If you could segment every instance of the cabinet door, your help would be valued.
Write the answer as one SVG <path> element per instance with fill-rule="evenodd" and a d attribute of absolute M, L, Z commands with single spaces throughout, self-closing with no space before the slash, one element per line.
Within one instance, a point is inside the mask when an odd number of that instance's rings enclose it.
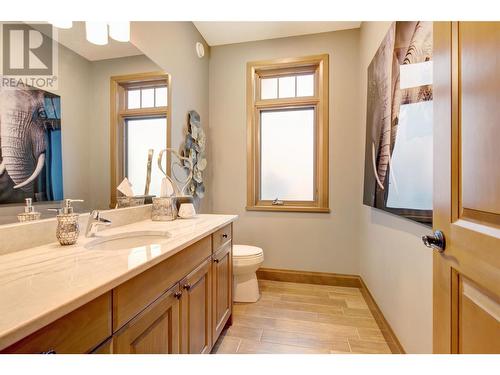
<path fill-rule="evenodd" d="M 182 289 L 181 307 L 182 311 L 181 316 L 181 325 L 182 329 L 181 338 L 181 352 L 187 354 L 191 353 L 198 354 L 210 352 L 212 343 L 212 322 L 211 318 L 212 302 L 212 275 L 211 258 L 207 258 L 203 263 L 180 282 Z"/>
<path fill-rule="evenodd" d="M 180 303 L 179 301 L 180 293 L 178 283 L 176 286 L 167 291 L 154 302 L 117 332 L 113 339 L 113 352 L 120 354 L 166 354 L 179 353 Z"/>
<path fill-rule="evenodd" d="M 220 334 L 226 323 L 231 315 L 232 309 L 232 244 L 229 243 L 213 255 L 213 310 L 212 312 L 213 316 L 212 333 L 213 341 L 215 342 Z"/>

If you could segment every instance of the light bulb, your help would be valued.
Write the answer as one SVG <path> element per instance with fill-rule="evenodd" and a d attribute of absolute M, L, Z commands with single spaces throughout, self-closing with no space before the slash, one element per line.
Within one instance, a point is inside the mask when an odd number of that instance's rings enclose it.
<path fill-rule="evenodd" d="M 117 41 L 124 42 L 129 42 L 130 40 L 130 22 L 126 21 L 127 22 L 110 22 L 109 25 L 109 36 L 113 39 Z"/>
<path fill-rule="evenodd" d="M 86 39 L 90 42 L 97 45 L 106 45 L 108 42 L 108 26 L 106 22 L 93 22 L 85 21 L 86 31 Z"/>

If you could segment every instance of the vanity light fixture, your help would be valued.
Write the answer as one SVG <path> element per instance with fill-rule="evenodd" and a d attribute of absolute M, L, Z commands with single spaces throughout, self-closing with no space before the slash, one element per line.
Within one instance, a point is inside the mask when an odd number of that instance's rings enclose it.
<path fill-rule="evenodd" d="M 71 29 L 73 25 L 73 21 L 64 21 L 58 20 L 60 21 L 47 21 L 55 27 L 59 29 Z"/>
<path fill-rule="evenodd" d="M 109 36 L 113 39 L 120 42 L 129 42 L 130 40 L 130 22 L 126 21 L 127 22 L 110 22 L 109 25 Z"/>
<path fill-rule="evenodd" d="M 97 45 L 106 45 L 108 42 L 108 24 L 105 22 L 93 22 L 85 21 L 86 33 L 86 39 L 90 42 Z"/>

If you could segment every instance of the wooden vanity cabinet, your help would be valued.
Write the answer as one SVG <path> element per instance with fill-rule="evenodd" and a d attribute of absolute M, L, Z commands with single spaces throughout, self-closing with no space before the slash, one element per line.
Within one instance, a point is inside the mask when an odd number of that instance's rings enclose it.
<path fill-rule="evenodd" d="M 207 236 L 140 274 L 113 289 L 113 332 L 117 331 L 125 324 L 133 318 L 151 303 L 195 269 L 206 259 L 211 256 L 212 252 L 211 237 Z"/>
<path fill-rule="evenodd" d="M 180 282 L 182 290 L 182 296 L 180 301 L 181 307 L 181 353 L 186 354 L 201 354 L 210 352 L 212 344 L 212 271 L 211 258 L 209 256 L 198 268 L 193 271 Z"/>
<path fill-rule="evenodd" d="M 213 251 L 214 253 L 218 251 L 220 249 L 226 244 L 232 240 L 232 224 L 228 224 L 215 232 L 212 235 L 212 245 Z"/>
<path fill-rule="evenodd" d="M 229 242 L 216 252 L 214 253 L 212 262 L 213 276 L 213 289 L 212 314 L 213 318 L 212 331 L 212 337 L 218 337 L 231 316 L 232 312 L 232 284 L 233 280 L 232 273 L 232 243 Z"/>
<path fill-rule="evenodd" d="M 1 351 L 1 353 L 12 354 L 82 354 L 90 352 L 101 343 L 111 336 L 111 293 L 108 292 L 55 321 L 7 348 Z"/>
<path fill-rule="evenodd" d="M 229 224 L 134 277 L 7 348 L 0 353 L 57 353 L 134 354 L 209 353 L 224 327 L 231 318 L 232 304 L 232 225 Z"/>
<path fill-rule="evenodd" d="M 180 335 L 179 337 L 180 315 L 180 300 L 181 293 L 177 284 L 161 296 L 154 302 L 130 321 L 115 334 L 113 338 L 113 353 L 126 354 L 172 354 L 179 353 Z"/>

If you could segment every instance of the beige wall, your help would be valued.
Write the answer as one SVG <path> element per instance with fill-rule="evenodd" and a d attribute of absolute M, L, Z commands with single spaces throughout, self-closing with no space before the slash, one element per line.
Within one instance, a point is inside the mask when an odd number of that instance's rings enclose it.
<path fill-rule="evenodd" d="M 359 246 L 359 235 L 357 223 L 358 203 L 361 199 L 362 174 L 353 167 L 363 164 L 362 143 L 364 127 L 360 126 L 358 67 L 359 51 L 359 29 L 337 32 L 212 47 L 210 63 L 210 132 L 211 152 L 209 160 L 213 166 L 212 201 L 214 213 L 231 213 L 241 215 L 235 226 L 236 243 L 252 244 L 263 247 L 265 258 L 264 266 L 276 268 L 358 274 L 357 250 Z M 245 108 L 246 62 L 255 60 L 312 55 L 328 53 L 330 57 L 330 214 L 254 212 L 246 211 L 246 112 Z"/>
<path fill-rule="evenodd" d="M 195 110 L 200 114 L 202 126 L 207 133 L 209 145 L 211 136 L 208 126 L 208 70 L 210 50 L 203 38 L 191 22 L 133 22 L 131 26 L 131 42 L 166 72 L 172 75 L 172 118 L 173 126 L 171 147 L 178 148 L 183 141 L 188 111 Z M 214 167 L 213 161 L 209 157 L 207 170 L 203 173 L 207 192 L 212 191 L 210 174 Z M 202 42 L 205 47 L 205 57 L 201 59 L 197 57 L 195 47 L 196 42 Z M 201 203 L 201 212 L 210 212 L 210 200 L 207 196 Z"/>
<path fill-rule="evenodd" d="M 362 240 L 359 249 L 360 273 L 386 318 L 395 332 L 407 353 L 432 353 L 432 253 L 421 244 L 420 236 L 430 233 L 427 227 L 399 217 L 360 204 L 359 236 Z M 364 22 L 361 27 L 360 42 L 360 91 L 361 105 L 359 109 L 362 113 L 361 126 L 365 129 L 366 117 L 366 100 L 367 68 L 389 27 L 390 22 Z M 363 173 L 363 161 L 357 160 L 352 166 L 356 173 Z M 364 132 L 360 137 L 364 144 Z M 358 205 L 362 199 L 360 195 Z"/>

